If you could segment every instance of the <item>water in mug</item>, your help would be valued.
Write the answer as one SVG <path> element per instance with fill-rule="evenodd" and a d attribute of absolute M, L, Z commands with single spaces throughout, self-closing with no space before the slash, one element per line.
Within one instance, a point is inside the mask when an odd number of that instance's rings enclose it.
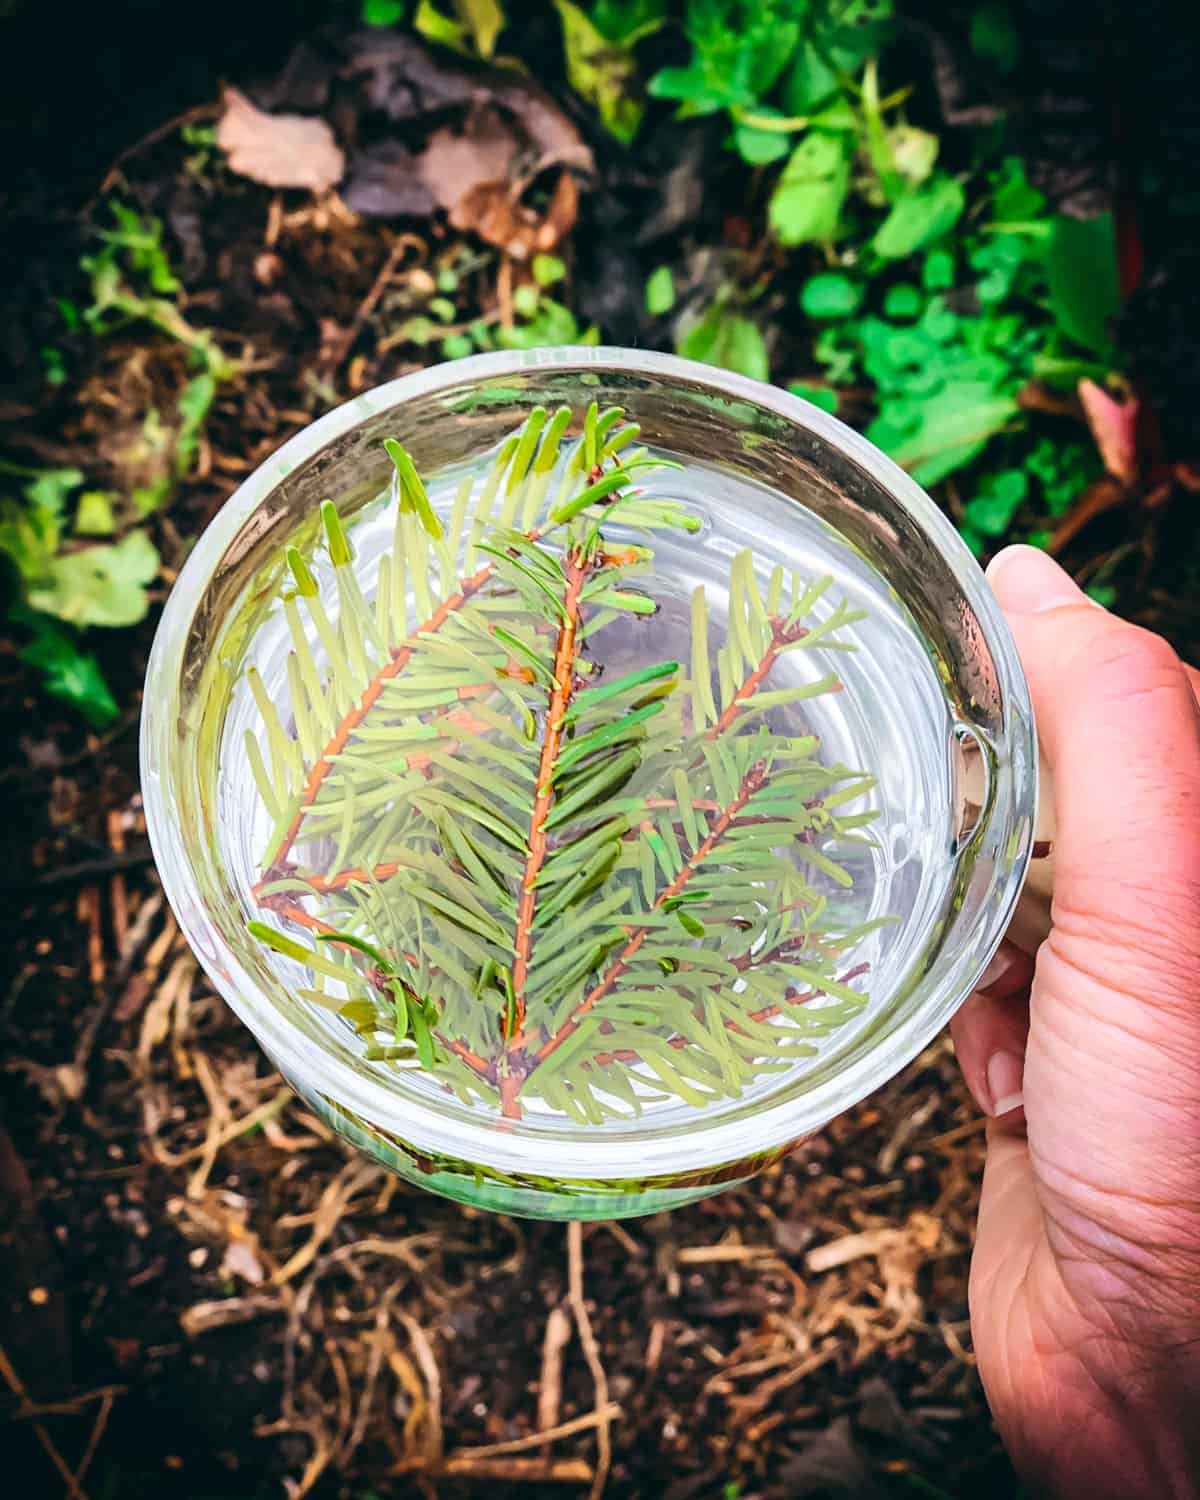
<path fill-rule="evenodd" d="M 298 1006 L 316 1006 L 327 1027 L 354 1030 L 380 1076 L 417 1095 L 451 1091 L 477 1111 L 609 1130 L 720 1111 L 786 1088 L 863 1030 L 913 969 L 946 901 L 954 851 L 951 716 L 902 603 L 856 548 L 798 502 L 732 470 L 654 450 L 680 467 L 640 468 L 630 483 L 649 501 L 679 502 L 698 529 L 631 529 L 617 505 L 601 529 L 609 557 L 641 544 L 654 556 L 618 586 L 654 602 L 654 614 L 610 608 L 570 685 L 571 702 L 659 663 L 680 663 L 674 678 L 653 678 L 612 699 L 609 714 L 560 725 L 559 756 L 586 730 L 611 722 L 614 742 L 597 766 L 656 745 L 654 781 L 632 755 L 632 778 L 599 788 L 602 804 L 634 808 L 558 879 L 536 886 L 540 909 L 554 914 L 516 944 L 530 873 L 545 878 L 550 858 L 596 828 L 583 816 L 545 832 L 542 864 L 531 858 L 531 819 L 553 694 L 559 614 L 548 602 L 523 635 L 545 659 L 541 670 L 505 646 L 508 681 L 458 692 L 467 659 L 437 644 L 464 640 L 434 564 L 426 591 L 408 568 L 399 586 L 392 556 L 401 482 L 346 520 L 351 592 L 338 582 L 326 539 L 310 524 L 297 539 L 322 620 L 281 561 L 279 595 L 246 642 L 224 727 L 218 789 L 220 853 L 247 915 L 283 937 L 265 957 Z M 722 678 L 718 651 L 731 635 L 731 582 L 740 570 L 759 600 L 776 603 L 829 578 L 802 623 L 816 628 L 846 601 L 853 621 L 835 633 L 849 648 L 781 651 L 752 692 L 727 711 L 752 668 L 752 639 Z M 844 835 L 817 815 L 805 833 L 768 848 L 773 820 L 788 816 L 784 792 L 771 799 L 771 776 L 801 765 L 870 775 L 831 783 L 851 792 L 835 809 L 854 829 Z M 466 499 L 468 518 L 498 459 L 496 449 L 422 477 L 430 504 L 449 535 Z M 704 591 L 712 707 L 721 719 L 725 785 L 698 748 L 693 672 L 697 588 Z M 509 565 L 480 590 L 493 643 L 519 635 L 523 608 Z M 560 568 L 567 534 L 545 520 L 580 437 L 567 437 L 547 484 L 537 545 Z M 734 778 L 758 774 L 741 813 L 714 833 Z M 352 595 L 381 632 L 345 638 L 338 621 Z M 469 525 L 450 560 L 459 579 L 497 561 L 483 549 L 468 557 Z M 420 646 L 361 713 L 361 690 L 389 669 L 407 643 Z M 386 588 L 404 587 L 408 635 L 394 638 L 397 600 L 377 607 L 382 565 Z M 807 761 L 774 761 L 774 751 L 815 735 Z M 789 692 L 834 674 L 838 689 L 789 700 Z M 618 726 L 642 710 L 657 741 Z M 833 794 L 794 792 L 796 812 Z M 678 771 L 698 805 L 682 815 Z M 296 657 L 297 628 L 307 648 L 307 676 Z M 553 907 L 571 879 L 584 893 Z M 336 932 L 366 941 L 368 952 L 338 942 Z M 604 604 L 583 604 L 580 621 L 594 620 Z M 417 667 L 432 691 L 412 697 Z M 316 951 L 326 973 L 288 946 Z M 777 877 L 785 860 L 801 887 Z M 723 859 L 740 837 L 743 859 Z"/>

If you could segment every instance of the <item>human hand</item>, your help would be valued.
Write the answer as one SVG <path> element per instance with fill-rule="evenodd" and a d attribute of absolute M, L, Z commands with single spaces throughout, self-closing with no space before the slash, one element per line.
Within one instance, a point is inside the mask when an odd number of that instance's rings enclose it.
<path fill-rule="evenodd" d="M 1016 638 L 1032 693 L 1043 751 L 1054 776 L 1057 822 L 1053 927 L 1033 962 L 1006 944 L 951 1028 L 970 1091 L 991 1119 L 970 1294 L 974 1347 L 993 1414 L 1015 1464 L 1037 1493 L 1091 1500 L 1200 1496 L 1200 716 L 1194 691 L 1200 682 L 1163 640 L 1096 607 L 1048 556 L 1021 546 L 998 555 L 988 574 Z"/>

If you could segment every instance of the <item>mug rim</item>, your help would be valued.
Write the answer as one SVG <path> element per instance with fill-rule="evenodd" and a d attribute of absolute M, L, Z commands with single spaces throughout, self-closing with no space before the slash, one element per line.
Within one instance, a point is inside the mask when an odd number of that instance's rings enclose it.
<path fill-rule="evenodd" d="M 280 1070 L 423 1152 L 486 1165 L 496 1171 L 612 1181 L 716 1168 L 802 1140 L 886 1083 L 924 1050 L 975 986 L 1003 937 L 1025 879 L 1037 809 L 1037 743 L 1029 692 L 1012 635 L 979 566 L 953 525 L 912 477 L 867 440 L 834 416 L 784 390 L 725 370 L 653 351 L 571 346 L 482 354 L 421 369 L 359 394 L 295 434 L 245 479 L 201 534 L 171 591 L 157 629 L 146 674 L 140 741 L 141 779 L 149 840 L 162 885 L 181 929 L 214 985 Z M 930 994 L 920 997 L 880 1041 L 798 1097 L 763 1100 L 742 1116 L 620 1130 L 573 1127 L 548 1130 L 467 1117 L 458 1102 L 400 1091 L 381 1074 L 368 1075 L 331 1053 L 319 1051 L 265 994 L 205 913 L 195 870 L 175 837 L 167 766 L 178 723 L 184 651 L 199 603 L 229 547 L 255 510 L 292 471 L 363 422 L 399 404 L 497 377 L 549 370 L 585 373 L 599 369 L 704 387 L 719 397 L 745 400 L 812 434 L 861 468 L 896 501 L 938 552 L 975 614 L 997 674 L 1010 793 L 1011 862 L 996 883 L 976 944 Z"/>

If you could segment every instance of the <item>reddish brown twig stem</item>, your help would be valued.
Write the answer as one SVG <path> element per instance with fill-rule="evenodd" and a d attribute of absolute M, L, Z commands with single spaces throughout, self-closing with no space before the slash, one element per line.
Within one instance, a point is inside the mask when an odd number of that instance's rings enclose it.
<path fill-rule="evenodd" d="M 575 553 L 568 555 L 564 567 L 563 619 L 560 623 L 553 670 L 554 684 L 546 717 L 528 843 L 528 853 L 522 879 L 515 934 L 512 979 L 514 1002 L 508 1028 L 509 1040 L 521 1037 L 526 1013 L 526 990 L 538 896 L 536 884 L 547 854 L 546 821 L 554 801 L 553 777 L 562 739 L 564 717 L 571 701 L 582 588 L 588 571 L 586 561 Z M 520 1114 L 516 1101 L 520 1080 L 508 1070 L 500 1078 L 505 1116 L 516 1117 Z"/>
<path fill-rule="evenodd" d="M 654 901 L 655 910 L 682 893 L 698 867 L 709 855 L 749 800 L 763 785 L 765 772 L 762 763 L 755 763 L 745 775 L 734 798 L 716 819 L 706 837 L 686 861 L 679 873 Z M 642 926 L 632 929 L 625 946 L 597 983 L 579 1003 L 563 1026 L 545 1042 L 535 1056 L 535 1063 L 540 1064 L 563 1044 L 578 1028 L 584 1018 L 604 996 L 608 994 L 642 946 L 651 928 Z"/>
<path fill-rule="evenodd" d="M 783 1013 L 784 1007 L 806 1004 L 825 995 L 827 991 L 814 989 L 800 994 L 786 994 L 781 1002 L 775 1002 L 750 1013 L 749 1019 L 758 1022 L 766 1022 Z M 597 1054 L 591 1061 L 600 1066 L 606 1066 L 616 1062 L 631 1063 L 641 1061 L 640 1054 L 633 1049 L 621 1049 L 610 1052 Z M 838 984 L 847 984 L 869 971 L 870 965 L 864 962 L 849 970 L 838 979 Z M 677 1035 L 669 1040 L 668 1044 L 677 1051 L 693 1044 L 688 1038 Z M 737 1021 L 726 1018 L 724 1025 L 727 1030 L 738 1034 L 742 1029 Z"/>
<path fill-rule="evenodd" d="M 769 673 L 782 649 L 800 639 L 808 632 L 806 627 L 788 626 L 776 616 L 771 616 L 772 637 L 759 663 L 746 677 L 713 726 L 707 731 L 705 738 L 711 741 L 728 732 L 745 703 L 758 689 Z"/>

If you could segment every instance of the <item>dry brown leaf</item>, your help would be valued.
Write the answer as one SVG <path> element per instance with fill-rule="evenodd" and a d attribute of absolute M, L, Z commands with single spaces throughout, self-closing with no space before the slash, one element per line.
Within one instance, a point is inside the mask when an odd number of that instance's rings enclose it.
<path fill-rule="evenodd" d="M 495 184 L 507 188 L 510 168 L 519 151 L 519 142 L 503 121 L 493 112 L 487 110 L 475 119 L 469 132 L 460 134 L 444 127 L 434 132 L 418 161 L 419 175 L 441 207 L 452 210 L 470 192 L 484 184 Z"/>
<path fill-rule="evenodd" d="M 216 128 L 216 143 L 227 155 L 230 170 L 261 184 L 277 188 L 303 188 L 319 194 L 327 191 L 341 180 L 345 165 L 344 155 L 327 123 L 319 118 L 289 114 L 272 115 L 259 110 L 238 89 L 226 88 L 224 95 L 224 112 Z"/>

